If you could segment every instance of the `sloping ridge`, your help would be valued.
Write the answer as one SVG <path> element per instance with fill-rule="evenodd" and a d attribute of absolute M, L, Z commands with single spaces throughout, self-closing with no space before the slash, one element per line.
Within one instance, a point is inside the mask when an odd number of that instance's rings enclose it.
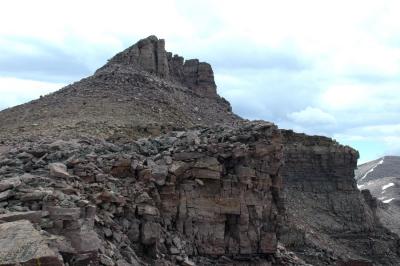
<path fill-rule="evenodd" d="M 110 59 L 108 63 L 96 71 L 94 75 L 72 84 L 56 92 L 22 105 L 4 110 L 0 114 L 0 138 L 9 139 L 17 136 L 57 136 L 64 135 L 68 137 L 86 135 L 108 137 L 118 135 L 131 135 L 135 138 L 138 133 L 157 135 L 165 128 L 189 127 L 197 125 L 231 124 L 239 118 L 231 112 L 230 104 L 218 95 L 211 66 L 196 59 L 186 60 L 182 57 L 165 51 L 164 40 L 151 36 L 142 40 Z"/>
<path fill-rule="evenodd" d="M 37 100 L 0 112 L 0 140 L 10 146 L 0 146 L 0 196 L 1 210 L 10 223 L 22 216 L 32 220 L 55 237 L 63 237 L 62 257 L 71 263 L 79 260 L 110 265 L 120 261 L 138 265 L 193 265 L 193 260 L 202 265 L 305 265 L 304 260 L 315 265 L 373 265 L 399 265 L 398 246 L 399 238 L 382 226 L 376 215 L 377 201 L 366 191 L 360 193 L 353 178 L 358 156 L 357 151 L 325 137 L 312 136 L 279 129 L 271 123 L 260 121 L 247 122 L 231 112 L 230 104 L 217 94 L 211 66 L 196 59 L 188 60 L 165 51 L 165 41 L 151 35 L 113 57 L 93 75 Z M 279 241 L 296 253 L 288 253 Z"/>
<path fill-rule="evenodd" d="M 400 177 L 400 166 L 399 168 L 400 160 L 400 156 L 385 156 L 375 160 L 362 164 L 358 166 L 355 172 L 355 177 L 357 181 L 360 185 L 371 181 L 385 177 Z"/>

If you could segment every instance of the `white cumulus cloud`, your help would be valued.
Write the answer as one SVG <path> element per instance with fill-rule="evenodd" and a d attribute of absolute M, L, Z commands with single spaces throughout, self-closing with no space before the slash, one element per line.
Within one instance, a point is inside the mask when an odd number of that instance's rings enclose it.
<path fill-rule="evenodd" d="M 320 124 L 324 125 L 329 124 L 335 124 L 336 122 L 335 117 L 332 115 L 318 108 L 308 106 L 308 107 L 300 111 L 288 114 L 288 118 L 292 120 L 295 123 L 303 125 L 315 125 Z"/>

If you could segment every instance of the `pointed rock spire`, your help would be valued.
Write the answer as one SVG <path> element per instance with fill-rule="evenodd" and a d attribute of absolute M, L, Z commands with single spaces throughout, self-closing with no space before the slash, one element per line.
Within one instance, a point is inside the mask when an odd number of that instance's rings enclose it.
<path fill-rule="evenodd" d="M 115 64 L 137 68 L 156 75 L 162 78 L 179 82 L 191 89 L 196 93 L 205 97 L 216 97 L 216 84 L 215 84 L 213 71 L 211 65 L 205 62 L 201 62 L 197 59 L 184 60 L 184 58 L 178 55 L 173 55 L 165 50 L 165 43 L 164 39 L 158 39 L 156 36 L 152 35 L 148 37 L 137 42 L 137 43 L 113 57 L 106 66 L 110 64 L 115 66 Z"/>

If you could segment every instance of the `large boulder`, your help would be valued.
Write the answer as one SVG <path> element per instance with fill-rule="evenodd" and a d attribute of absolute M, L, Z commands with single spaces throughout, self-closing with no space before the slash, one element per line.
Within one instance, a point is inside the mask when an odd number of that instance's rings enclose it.
<path fill-rule="evenodd" d="M 60 255 L 49 248 L 44 237 L 37 231 L 29 221 L 25 220 L 18 221 L 0 224 L 0 265 L 2 266 L 21 265 L 28 266 L 32 265 L 53 266 L 63 265 L 62 259 L 60 259 Z"/>

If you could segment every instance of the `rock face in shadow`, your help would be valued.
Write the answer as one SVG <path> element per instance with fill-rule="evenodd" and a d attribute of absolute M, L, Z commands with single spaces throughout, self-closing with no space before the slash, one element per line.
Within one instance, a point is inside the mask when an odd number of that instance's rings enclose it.
<path fill-rule="evenodd" d="M 285 198 L 288 228 L 283 230 L 282 240 L 287 247 L 291 247 L 295 250 L 303 250 L 303 258 L 309 262 L 318 265 L 331 265 L 335 261 L 368 260 L 376 264 L 391 265 L 398 264 L 400 260 L 398 255 L 397 238 L 381 225 L 376 216 L 376 203 L 369 193 L 358 191 L 354 176 L 354 171 L 357 165 L 358 153 L 349 147 L 343 146 L 326 137 L 309 136 L 288 131 L 282 131 L 284 140 L 284 151 L 285 165 L 282 171 L 284 183 Z"/>
<path fill-rule="evenodd" d="M 168 224 L 175 225 L 177 230 L 187 238 L 194 248 L 189 254 L 210 255 L 239 255 L 272 254 L 276 252 L 277 244 L 277 232 L 283 211 L 280 193 L 281 189 L 281 178 L 279 171 L 281 164 L 282 151 L 280 134 L 276 128 L 269 124 L 248 125 L 246 130 L 240 129 L 226 135 L 227 141 L 222 143 L 215 143 L 216 139 L 210 138 L 209 145 L 201 142 L 202 135 L 199 135 L 200 145 L 194 145 L 205 152 L 190 152 L 189 147 L 181 146 L 175 148 L 181 151 L 171 154 L 174 161 L 171 166 L 175 173 L 168 177 L 169 181 L 167 185 L 160 190 L 163 220 Z M 227 133 L 221 132 L 223 136 Z"/>

